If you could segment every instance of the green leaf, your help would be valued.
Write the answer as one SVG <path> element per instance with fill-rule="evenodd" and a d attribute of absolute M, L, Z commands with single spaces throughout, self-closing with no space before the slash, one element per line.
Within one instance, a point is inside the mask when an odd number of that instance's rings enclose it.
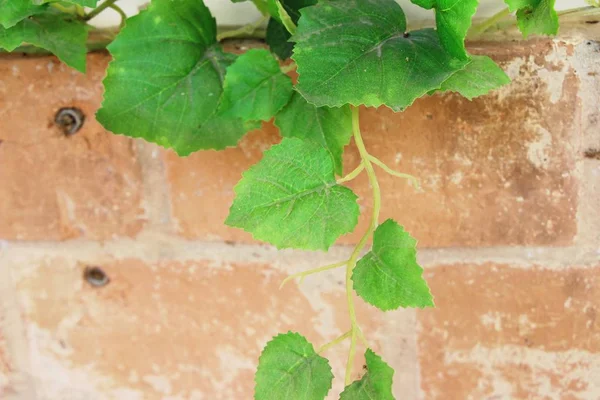
<path fill-rule="evenodd" d="M 472 18 L 475 14 L 477 9 L 478 0 L 410 0 L 415 4 L 426 9 L 430 9 L 435 8 L 437 30 L 442 44 L 447 51 L 453 56 L 460 59 L 468 59 L 469 57 L 464 44 L 465 39 L 472 22 Z"/>
<path fill-rule="evenodd" d="M 259 359 L 259 363 L 255 378 L 255 400 L 323 400 L 331 388 L 333 377 L 328 360 L 318 355 L 311 344 L 301 334 L 289 332 L 275 337 L 266 345 Z"/>
<path fill-rule="evenodd" d="M 60 0 L 62 1 L 73 4 L 79 5 L 85 7 L 95 8 L 97 5 L 98 0 Z M 57 0 L 55 0 L 47 0 L 47 2 L 53 2 Z"/>
<path fill-rule="evenodd" d="M 294 43 L 289 41 L 291 35 L 283 25 L 275 19 L 270 18 L 267 27 L 265 39 L 271 51 L 283 60 L 288 59 L 293 53 Z"/>
<path fill-rule="evenodd" d="M 50 8 L 41 7 L 34 15 L 19 22 L 15 25 L 8 29 L 0 27 L 0 47 L 10 52 L 22 44 L 27 43 L 50 51 L 66 64 L 80 71 L 85 73 L 86 63 L 88 26 L 71 15 L 62 13 Z"/>
<path fill-rule="evenodd" d="M 8 28 L 12 27 L 22 20 L 38 12 L 43 11 L 43 7 L 33 4 L 31 0 L 0 0 L 0 27 Z"/>
<path fill-rule="evenodd" d="M 275 18 L 271 18 L 268 24 L 266 34 L 266 41 L 270 48 L 276 55 L 282 59 L 286 59 L 291 56 L 294 45 L 294 43 L 290 41 L 291 35 L 282 23 Z M 300 9 L 316 4 L 318 0 L 283 0 L 281 4 L 296 25 L 300 17 Z"/>
<path fill-rule="evenodd" d="M 236 56 L 223 52 L 216 42 L 216 24 L 208 9 L 199 0 L 154 0 L 148 9 L 129 19 L 126 26 L 108 48 L 113 57 L 105 79 L 105 99 L 96 117 L 106 128 L 112 132 L 145 139 L 173 149 L 180 155 L 186 155 L 201 149 L 222 149 L 236 144 L 247 130 L 242 120 L 217 114 L 220 99 L 223 91 L 222 84 L 227 67 L 235 60 Z"/>
<path fill-rule="evenodd" d="M 57 0 L 0 0 L 0 27 L 10 28 L 27 17 L 46 11 L 45 3 L 55 2 Z M 90 7 L 96 7 L 97 0 L 62 0 L 70 3 Z"/>
<path fill-rule="evenodd" d="M 326 149 L 316 143 L 293 138 L 284 138 L 281 143 L 266 151 L 262 160 L 243 174 L 243 178 L 235 187 L 236 196 L 225 224 L 243 229 L 253 234 L 254 238 L 272 243 L 279 248 L 292 248 L 314 250 L 327 250 L 339 236 L 352 231 L 357 224 L 359 209 L 356 201 L 357 197 L 351 190 L 336 183 L 333 160 Z"/>
<path fill-rule="evenodd" d="M 296 62 L 299 75 L 298 89 L 308 101 L 318 106 L 364 105 L 376 107 L 384 104 L 396 111 L 406 108 L 417 98 L 440 86 L 450 75 L 463 67 L 467 62 L 452 58 L 440 44 L 437 33 L 430 28 L 405 34 L 406 20 L 403 11 L 394 0 L 322 0 L 316 5 L 303 10 L 296 35 L 292 38 L 297 43 L 292 57 Z"/>
<path fill-rule="evenodd" d="M 416 241 L 399 225 L 395 221 L 388 219 L 375 230 L 373 241 L 373 249 L 358 261 L 353 273 L 354 288 L 358 295 L 370 304 L 384 311 L 392 310 L 401 307 L 434 307 L 432 296 L 426 282 L 422 277 L 423 269 L 417 264 L 416 255 Z"/>
<path fill-rule="evenodd" d="M 283 137 L 295 137 L 316 142 L 327 149 L 334 161 L 336 174 L 342 175 L 342 157 L 344 146 L 349 144 L 352 134 L 352 117 L 350 107 L 346 106 L 339 108 L 317 107 L 307 102 L 299 93 L 295 92 L 287 106 L 276 116 L 275 124 L 280 130 Z"/>
<path fill-rule="evenodd" d="M 232 65 L 228 67 L 223 88 L 224 90 L 220 110 L 225 115 L 240 118 L 247 121 L 254 120 L 261 120 L 266 121 L 270 119 L 282 108 L 288 103 L 293 91 L 293 87 L 291 79 L 281 71 L 279 64 L 267 50 L 261 49 L 252 49 L 239 57 Z"/>
<path fill-rule="evenodd" d="M 512 13 L 516 11 L 518 26 L 525 38 L 532 34 L 551 35 L 557 35 L 559 27 L 558 15 L 555 10 L 555 0 L 504 0 Z"/>
<path fill-rule="evenodd" d="M 455 73 L 442 84 L 441 91 L 450 91 L 459 93 L 470 100 L 476 97 L 483 95 L 504 85 L 508 84 L 511 80 L 501 68 L 490 58 L 486 56 L 473 56 L 472 59 L 465 68 Z"/>
<path fill-rule="evenodd" d="M 394 400 L 392 389 L 394 370 L 377 355 L 371 349 L 367 349 L 365 353 L 366 367 L 366 372 L 360 380 L 354 381 L 351 385 L 347 386 L 340 396 L 340 400 Z"/>

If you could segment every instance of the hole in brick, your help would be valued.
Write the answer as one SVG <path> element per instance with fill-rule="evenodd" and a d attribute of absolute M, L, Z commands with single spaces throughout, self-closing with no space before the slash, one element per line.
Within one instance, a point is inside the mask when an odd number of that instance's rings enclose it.
<path fill-rule="evenodd" d="M 596 20 L 589 20 L 584 22 L 587 24 L 597 24 L 599 21 L 600 23 L 600 21 Z"/>
<path fill-rule="evenodd" d="M 85 116 L 82 111 L 78 108 L 72 107 L 68 107 L 59 109 L 55 116 L 55 124 L 59 126 L 62 130 L 65 136 L 71 136 L 78 132 L 82 127 L 85 120 Z"/>
<path fill-rule="evenodd" d="M 100 267 L 92 266 L 87 266 L 84 271 L 84 278 L 88 283 L 94 287 L 102 287 L 107 285 L 110 281 L 107 275 Z"/>
<path fill-rule="evenodd" d="M 600 149 L 589 149 L 584 152 L 584 157 L 587 158 L 591 159 L 600 160 Z"/>

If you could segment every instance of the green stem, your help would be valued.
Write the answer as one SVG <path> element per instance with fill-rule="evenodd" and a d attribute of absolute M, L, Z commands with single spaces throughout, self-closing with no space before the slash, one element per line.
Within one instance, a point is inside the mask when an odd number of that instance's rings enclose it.
<path fill-rule="evenodd" d="M 347 300 L 351 324 L 351 342 L 345 375 L 345 384 L 347 385 L 351 383 L 352 368 L 356 351 L 356 346 L 357 338 L 362 335 L 357 319 L 354 303 L 352 280 L 353 271 L 359 255 L 376 228 L 378 223 L 381 206 L 381 194 L 379 184 L 373 167 L 371 158 L 365 147 L 361 134 L 359 122 L 359 109 L 356 107 L 352 107 L 352 122 L 354 139 L 369 179 L 370 184 L 372 188 L 373 200 L 373 207 L 371 220 L 368 229 L 359 241 L 354 250 L 347 264 L 346 277 L 346 290 Z"/>
<path fill-rule="evenodd" d="M 291 275 L 284 279 L 280 286 L 280 290 L 288 282 L 293 279 L 297 278 L 301 278 L 301 283 L 305 277 L 314 274 L 341 267 L 346 265 L 348 262 L 348 260 L 341 262 L 321 267 L 305 271 Z"/>
<path fill-rule="evenodd" d="M 106 9 L 111 7 L 118 0 L 107 0 L 99 6 L 93 10 L 83 18 L 84 20 L 88 21 L 92 19 L 102 12 Z"/>
<path fill-rule="evenodd" d="M 332 341 L 320 347 L 317 351 L 318 354 L 320 354 L 332 347 L 340 343 L 352 335 L 352 330 L 350 330 Z"/>
<path fill-rule="evenodd" d="M 241 37 L 245 37 L 253 35 L 256 30 L 258 29 L 268 20 L 269 16 L 268 15 L 262 17 L 258 20 L 252 23 L 246 25 L 234 30 L 230 31 L 223 32 L 217 35 L 217 41 L 221 41 L 225 39 Z"/>
<path fill-rule="evenodd" d="M 115 4 L 113 4 L 108 7 L 115 11 L 120 15 L 121 20 L 119 26 L 120 29 L 122 29 L 125 25 L 127 19 L 127 15 L 125 13 L 120 7 Z"/>
<path fill-rule="evenodd" d="M 337 184 L 341 184 L 350 181 L 354 179 L 363 171 L 365 167 L 363 162 L 361 162 L 357 168 L 356 168 L 351 172 L 345 176 L 337 180 Z"/>
<path fill-rule="evenodd" d="M 255 6 L 259 11 L 263 15 L 269 16 L 268 9 L 267 0 L 253 0 L 253 2 Z"/>
<path fill-rule="evenodd" d="M 511 14 L 510 9 L 506 8 L 501 11 L 487 19 L 481 23 L 476 25 L 473 25 L 468 34 L 469 37 L 476 37 L 482 34 L 495 25 Z"/>
<path fill-rule="evenodd" d="M 372 155 L 369 155 L 370 160 L 389 174 L 396 177 L 407 179 L 410 181 L 414 188 L 419 189 L 419 182 L 417 178 L 409 174 L 403 173 L 393 170 L 380 160 L 376 157 Z"/>

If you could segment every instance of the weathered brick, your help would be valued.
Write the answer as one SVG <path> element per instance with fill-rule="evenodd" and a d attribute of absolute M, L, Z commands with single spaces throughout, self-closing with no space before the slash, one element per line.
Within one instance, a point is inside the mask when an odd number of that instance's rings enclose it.
<path fill-rule="evenodd" d="M 426 247 L 519 245 L 569 245 L 576 232 L 577 179 L 574 166 L 579 156 L 574 142 L 578 134 L 578 126 L 575 120 L 578 108 L 578 79 L 567 58 L 571 51 L 569 47 L 557 42 L 545 41 L 526 45 L 488 45 L 472 50 L 493 55 L 515 80 L 511 85 L 471 102 L 457 95 L 438 95 L 421 99 L 404 112 L 395 114 L 387 109 L 361 111 L 361 124 L 365 141 L 369 150 L 392 168 L 415 175 L 421 179 L 422 190 L 416 191 L 401 180 L 377 170 L 383 195 L 382 219 L 394 218 L 406 227 Z M 173 213 L 182 236 L 207 240 L 250 241 L 249 234 L 222 226 L 233 197 L 233 188 L 244 170 L 260 160 L 262 151 L 278 140 L 273 128 L 267 124 L 265 132 L 251 134 L 243 140 L 240 148 L 218 153 L 203 151 L 182 160 L 172 154 L 166 156 L 173 203 Z M 349 184 L 361 197 L 363 215 L 355 234 L 342 238 L 341 243 L 353 243 L 365 229 L 370 208 L 371 195 L 367 179 L 364 175 Z M 358 156 L 355 147 L 349 147 L 345 159 L 348 172 L 358 164 Z"/>
<path fill-rule="evenodd" d="M 2 398 L 3 393 L 8 390 L 9 380 L 9 375 L 11 368 L 6 347 L 6 342 L 3 336 L 2 329 L 2 316 L 0 313 L 0 398 Z"/>
<path fill-rule="evenodd" d="M 479 399 L 486 398 L 517 399 L 600 399 L 600 326 L 597 318 L 600 293 L 600 265 L 595 268 L 569 268 L 562 270 L 547 270 L 537 267 L 529 269 L 515 268 L 508 265 L 485 264 L 481 265 L 448 265 L 429 270 L 426 277 L 434 293 L 437 309 L 419 311 L 418 345 L 421 368 L 421 385 L 427 399 Z"/>
<path fill-rule="evenodd" d="M 102 288 L 93 287 L 83 279 L 84 264 L 61 258 L 53 258 L 33 265 L 16 267 L 15 282 L 21 300 L 32 359 L 44 361 L 31 364 L 31 371 L 25 371 L 37 384 L 36 390 L 45 399 L 82 398 L 136 398 L 151 399 L 178 398 L 243 399 L 252 397 L 254 372 L 261 349 L 273 335 L 290 330 L 301 332 L 318 347 L 349 328 L 343 286 L 334 281 L 316 286 L 308 280 L 301 286 L 291 283 L 280 290 L 279 285 L 286 274 L 268 265 L 250 264 L 223 264 L 211 262 L 165 262 L 149 264 L 133 259 L 99 263 L 110 279 L 110 283 Z M 331 398 L 335 399 L 341 388 L 348 347 L 347 342 L 326 352 L 337 377 Z M 361 322 L 377 350 L 379 315 L 360 303 L 358 309 Z M 358 357 L 355 375 L 360 375 L 362 360 Z"/>
<path fill-rule="evenodd" d="M 0 239 L 23 240 L 59 240 L 77 237 L 105 239 L 121 235 L 135 235 L 141 228 L 144 218 L 140 205 L 141 195 L 141 174 L 135 156 L 131 140 L 107 133 L 94 118 L 102 97 L 102 81 L 109 58 L 106 54 L 91 54 L 88 59 L 88 71 L 85 75 L 68 68 L 53 58 L 0 58 L 0 111 L 3 119 L 0 134 Z M 54 123 L 55 114 L 61 107 L 79 107 L 85 115 L 85 123 L 80 131 L 67 138 Z"/>

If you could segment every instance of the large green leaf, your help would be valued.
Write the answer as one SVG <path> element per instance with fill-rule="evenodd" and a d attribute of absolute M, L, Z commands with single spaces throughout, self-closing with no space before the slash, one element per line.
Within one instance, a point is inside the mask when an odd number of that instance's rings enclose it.
<path fill-rule="evenodd" d="M 268 121 L 282 108 L 287 104 L 293 92 L 291 79 L 281 71 L 279 64 L 267 50 L 261 49 L 252 49 L 239 57 L 228 69 L 225 77 L 223 97 L 221 102 L 220 109 L 223 115 L 240 118 L 247 121 L 258 120 Z"/>
<path fill-rule="evenodd" d="M 394 400 L 392 389 L 394 370 L 377 355 L 371 349 L 367 349 L 365 353 L 366 367 L 366 371 L 362 378 L 347 386 L 340 396 L 340 400 Z"/>
<path fill-rule="evenodd" d="M 396 111 L 406 108 L 417 98 L 440 86 L 450 75 L 463 67 L 467 62 L 453 58 L 442 46 L 435 31 L 428 29 L 405 33 L 406 23 L 405 15 L 399 5 L 393 0 L 322 0 L 316 5 L 303 10 L 296 34 L 292 39 L 296 41 L 293 58 L 297 62 L 299 77 L 298 89 L 308 101 L 318 106 L 340 106 L 345 104 L 375 106 L 385 105 Z"/>
<path fill-rule="evenodd" d="M 39 7 L 31 17 L 24 19 L 8 29 L 0 27 L 0 47 L 10 51 L 24 43 L 30 44 L 50 51 L 66 64 L 80 71 L 85 73 L 86 63 L 88 26 L 71 15 L 62 13 L 50 8 Z"/>
<path fill-rule="evenodd" d="M 466 67 L 454 74 L 443 83 L 441 89 L 443 91 L 450 91 L 459 93 L 470 100 L 474 98 L 485 94 L 500 87 L 510 83 L 510 79 L 502 69 L 490 58 L 486 56 L 473 56 L 471 60 Z"/>
<path fill-rule="evenodd" d="M 236 196 L 225 224 L 243 229 L 253 234 L 256 239 L 266 241 L 280 248 L 293 248 L 315 250 L 327 250 L 339 236 L 352 231 L 357 223 L 359 209 L 356 201 L 357 197 L 351 190 L 336 183 L 333 161 L 327 149 L 313 142 L 292 138 L 284 138 L 281 143 L 266 151 L 262 160 L 243 174 L 243 178 L 235 187 Z"/>
<path fill-rule="evenodd" d="M 112 132 L 145 139 L 173 149 L 181 156 L 202 149 L 219 149 L 235 145 L 247 128 L 241 119 L 225 117 L 217 113 L 226 69 L 235 59 L 234 55 L 223 52 L 216 42 L 216 24 L 208 9 L 199 0 L 154 0 L 147 10 L 129 19 L 126 26 L 109 48 L 113 58 L 104 81 L 105 89 L 105 99 L 97 115 L 98 120 Z"/>
<path fill-rule="evenodd" d="M 410 0 L 415 4 L 427 9 L 435 8 L 437 30 L 442 44 L 449 53 L 455 57 L 462 59 L 468 59 L 469 57 L 464 44 L 465 39 L 472 22 L 472 18 L 477 11 L 478 0 Z"/>
<path fill-rule="evenodd" d="M 396 309 L 400 307 L 434 307 L 433 300 L 426 282 L 422 277 L 423 270 L 418 264 L 416 258 L 416 241 L 399 225 L 395 221 L 388 219 L 375 230 L 372 250 L 359 260 L 354 270 L 352 278 L 357 294 L 367 302 L 384 311 Z"/>
<path fill-rule="evenodd" d="M 352 119 L 350 107 L 346 106 L 339 108 L 317 107 L 307 102 L 299 93 L 295 92 L 287 106 L 276 116 L 275 124 L 280 130 L 283 137 L 296 137 L 301 139 L 314 141 L 327 149 L 334 161 L 336 174 L 342 175 L 342 156 L 344 147 L 349 143 L 352 135 Z"/>
<path fill-rule="evenodd" d="M 532 34 L 553 35 L 557 34 L 559 26 L 558 16 L 555 10 L 555 0 L 504 0 L 512 13 L 516 11 L 518 26 L 525 38 Z"/>
<path fill-rule="evenodd" d="M 333 377 L 328 360 L 318 355 L 311 344 L 301 334 L 289 332 L 275 337 L 266 345 L 259 359 L 259 363 L 255 378 L 255 400 L 323 400 L 331 388 Z"/>

